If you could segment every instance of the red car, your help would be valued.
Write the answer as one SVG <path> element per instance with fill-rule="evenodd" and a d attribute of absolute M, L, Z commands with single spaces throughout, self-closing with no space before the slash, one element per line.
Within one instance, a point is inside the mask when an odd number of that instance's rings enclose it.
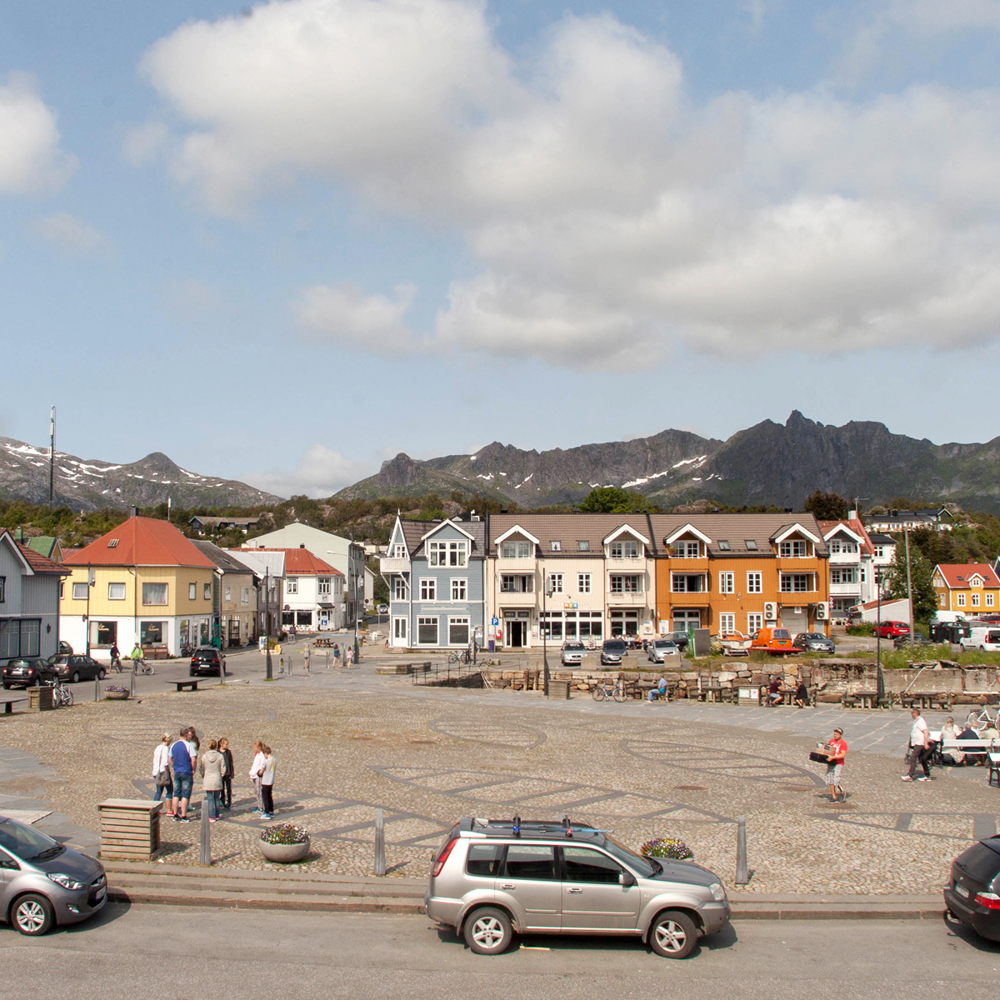
<path fill-rule="evenodd" d="M 902 636 L 909 635 L 910 631 L 910 627 L 906 622 L 894 621 L 882 621 L 876 627 L 875 632 L 876 636 L 883 638 L 896 638 Z"/>

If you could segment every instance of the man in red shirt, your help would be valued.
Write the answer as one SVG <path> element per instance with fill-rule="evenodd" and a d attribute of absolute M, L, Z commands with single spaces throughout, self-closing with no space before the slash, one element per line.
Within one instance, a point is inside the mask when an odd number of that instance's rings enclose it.
<path fill-rule="evenodd" d="M 843 737 L 843 729 L 835 728 L 831 739 L 824 748 L 827 752 L 829 762 L 825 779 L 830 791 L 832 801 L 846 801 L 846 793 L 843 789 L 841 783 L 843 768 L 848 746 Z"/>

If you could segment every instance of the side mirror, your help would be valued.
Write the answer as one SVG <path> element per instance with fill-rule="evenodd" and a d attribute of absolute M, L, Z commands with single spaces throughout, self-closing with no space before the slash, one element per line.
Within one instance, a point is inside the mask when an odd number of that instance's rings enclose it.
<path fill-rule="evenodd" d="M 619 878 L 619 883 L 625 888 L 637 885 L 637 879 L 633 876 L 631 872 L 625 871 L 621 871 Z"/>

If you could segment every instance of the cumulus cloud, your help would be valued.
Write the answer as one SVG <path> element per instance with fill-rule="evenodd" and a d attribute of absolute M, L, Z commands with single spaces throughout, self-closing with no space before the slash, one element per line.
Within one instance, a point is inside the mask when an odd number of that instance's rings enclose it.
<path fill-rule="evenodd" d="M 75 253 L 85 254 L 110 249 L 111 243 L 107 236 L 78 217 L 66 212 L 59 212 L 33 221 L 32 228 L 41 237 L 65 250 Z"/>
<path fill-rule="evenodd" d="M 0 84 L 0 194 L 45 193 L 59 189 L 76 168 L 76 160 L 60 149 L 55 115 L 39 96 L 33 79 L 27 74 L 11 73 L 4 84 Z"/>
<path fill-rule="evenodd" d="M 562 18 L 534 45 L 514 55 L 499 46 L 481 3 L 461 0 L 275 0 L 245 17 L 190 23 L 154 45 L 143 69 L 183 125 L 180 150 L 171 167 L 217 213 L 236 213 L 271 187 L 302 176 L 326 178 L 351 189 L 379 211 L 400 212 L 461 235 L 476 269 L 452 281 L 431 330 L 414 335 L 405 322 L 416 290 L 403 284 L 390 294 L 335 283 L 305 289 L 295 307 L 304 331 L 386 354 L 427 347 L 541 358 L 559 365 L 628 367 L 637 358 L 663 360 L 678 340 L 707 353 L 748 355 L 789 348 L 835 351 L 908 342 L 943 346 L 981 342 L 997 335 L 990 319 L 1000 298 L 1000 205 L 994 180 L 1000 167 L 1000 94 L 921 86 L 864 100 L 839 99 L 822 87 L 763 98 L 732 91 L 697 103 L 686 90 L 681 62 L 668 48 L 608 15 Z M 967 23 L 985 24 L 997 2 L 956 0 Z M 748 12 L 763 14 L 766 4 L 749 3 Z M 921 0 L 905 0 L 911 10 L 925 10 Z"/>
<path fill-rule="evenodd" d="M 321 444 L 313 444 L 303 456 L 295 469 L 291 470 L 247 473 L 242 480 L 264 491 L 285 497 L 304 495 L 315 498 L 325 498 L 354 483 L 375 473 L 377 468 L 369 464 L 351 459 Z"/>
<path fill-rule="evenodd" d="M 159 121 L 150 121 L 128 130 L 123 145 L 123 153 L 126 159 L 136 167 L 153 162 L 159 157 L 167 143 L 169 133 L 166 125 Z"/>
<path fill-rule="evenodd" d="M 304 290 L 298 305 L 298 319 L 311 339 L 317 341 L 331 340 L 349 346 L 388 356 L 411 349 L 414 345 L 414 339 L 405 322 L 405 315 L 412 304 L 416 293 L 416 285 L 405 283 L 396 287 L 393 299 L 379 294 L 365 295 L 356 285 L 316 286 Z"/>

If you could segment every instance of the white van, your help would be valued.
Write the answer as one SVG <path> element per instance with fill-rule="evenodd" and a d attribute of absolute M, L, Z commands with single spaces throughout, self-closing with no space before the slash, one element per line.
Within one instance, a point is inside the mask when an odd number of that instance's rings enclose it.
<path fill-rule="evenodd" d="M 973 626 L 970 630 L 970 635 L 961 637 L 960 644 L 963 650 L 976 649 L 986 652 L 1000 652 L 1000 627 L 993 625 L 991 626 Z"/>

